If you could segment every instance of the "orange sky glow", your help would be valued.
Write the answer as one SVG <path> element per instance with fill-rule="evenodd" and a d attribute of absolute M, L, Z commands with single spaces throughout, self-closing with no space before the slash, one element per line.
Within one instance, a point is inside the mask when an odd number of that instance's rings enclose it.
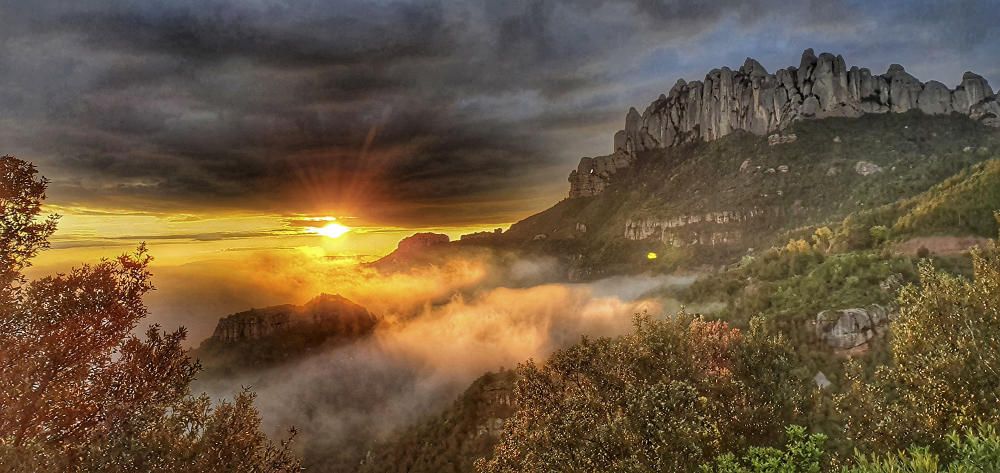
<path fill-rule="evenodd" d="M 208 259 L 226 259 L 249 252 L 288 252 L 312 255 L 318 258 L 334 257 L 364 261 L 373 260 L 392 251 L 400 239 L 419 231 L 430 231 L 447 234 L 454 240 L 462 234 L 493 229 L 499 224 L 421 228 L 407 228 L 373 225 L 361 218 L 349 216 L 266 215 L 254 214 L 212 214 L 200 215 L 129 212 L 73 207 L 47 206 L 46 211 L 61 215 L 57 232 L 51 238 L 52 247 L 38 255 L 31 272 L 40 275 L 64 270 L 83 263 L 93 262 L 105 257 L 112 257 L 135 248 L 141 242 L 145 241 L 155 259 L 155 266 L 181 265 Z M 330 238 L 333 225 L 341 225 L 350 231 L 333 231 L 337 238 Z"/>

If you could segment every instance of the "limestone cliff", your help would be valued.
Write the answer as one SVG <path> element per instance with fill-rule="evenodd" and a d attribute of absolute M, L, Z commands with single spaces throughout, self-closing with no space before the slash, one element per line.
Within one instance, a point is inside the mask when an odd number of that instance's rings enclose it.
<path fill-rule="evenodd" d="M 847 67 L 844 57 L 826 53 L 816 56 L 811 48 L 802 54 L 799 65 L 768 73 L 760 63 L 749 57 L 736 72 L 726 67 L 710 71 L 702 81 L 678 81 L 669 92 L 651 103 L 642 114 L 632 107 L 626 115 L 625 128 L 614 135 L 612 155 L 582 158 L 577 169 L 570 173 L 570 198 L 592 196 L 602 192 L 616 171 L 631 164 L 639 151 L 673 146 L 697 140 L 711 141 L 741 129 L 761 136 L 779 132 L 795 120 L 831 117 L 855 117 L 868 113 L 900 113 L 915 109 L 927 114 L 959 113 L 990 126 L 1000 127 L 1000 101 L 984 78 L 971 72 L 966 72 L 954 90 L 937 81 L 921 82 L 895 63 L 883 74 L 874 76 L 868 68 Z"/>

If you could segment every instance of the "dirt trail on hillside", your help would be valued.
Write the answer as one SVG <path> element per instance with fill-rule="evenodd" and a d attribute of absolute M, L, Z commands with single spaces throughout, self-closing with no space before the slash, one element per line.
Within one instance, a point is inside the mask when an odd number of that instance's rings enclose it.
<path fill-rule="evenodd" d="M 960 254 L 969 251 L 972 247 L 977 246 L 985 248 L 991 239 L 972 236 L 934 236 L 930 237 L 921 237 L 913 238 L 895 245 L 894 250 L 900 253 L 910 255 L 916 255 L 921 246 L 927 248 L 931 254 L 938 255 L 949 255 Z"/>

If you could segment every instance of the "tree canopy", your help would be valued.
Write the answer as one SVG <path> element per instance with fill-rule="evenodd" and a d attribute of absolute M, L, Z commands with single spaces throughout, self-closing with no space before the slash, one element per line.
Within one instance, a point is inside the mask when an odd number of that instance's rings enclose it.
<path fill-rule="evenodd" d="M 143 243 L 133 253 L 75 268 L 69 272 L 28 282 L 23 273 L 33 257 L 47 246 L 58 217 L 41 215 L 47 181 L 38 177 L 34 166 L 11 156 L 0 157 L 0 375 L 0 469 L 7 471 L 198 472 L 227 471 L 286 472 L 300 469 L 286 442 L 274 444 L 260 431 L 260 419 L 249 392 L 215 405 L 205 396 L 192 397 L 189 386 L 199 367 L 183 349 L 184 328 L 168 333 L 153 325 L 140 337 L 133 334 L 148 313 L 142 297 L 152 289 L 149 266 L 151 259 Z"/>

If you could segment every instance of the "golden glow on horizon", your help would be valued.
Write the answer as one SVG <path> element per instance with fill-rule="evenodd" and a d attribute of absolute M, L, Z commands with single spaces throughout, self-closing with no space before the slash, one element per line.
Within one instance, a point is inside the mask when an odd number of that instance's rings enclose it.
<path fill-rule="evenodd" d="M 338 238 L 351 231 L 351 228 L 335 222 L 334 223 L 330 223 L 322 227 L 309 227 L 308 231 L 331 238 Z"/>
<path fill-rule="evenodd" d="M 420 226 L 406 227 L 382 225 L 354 217 L 336 217 L 317 215 L 244 214 L 209 213 L 197 214 L 138 212 L 66 206 L 47 205 L 45 210 L 62 215 L 52 240 L 52 248 L 42 252 L 35 258 L 31 272 L 33 278 L 68 271 L 71 267 L 132 251 L 142 241 L 147 242 L 156 266 L 173 266 L 211 260 L 237 265 L 251 255 L 262 255 L 282 259 L 304 254 L 320 259 L 342 262 L 374 260 L 394 250 L 400 240 L 418 232 L 445 233 L 454 241 L 464 234 L 486 231 L 508 224 L 501 223 L 461 226 L 424 227 Z M 346 233 L 338 226 L 347 227 Z"/>

